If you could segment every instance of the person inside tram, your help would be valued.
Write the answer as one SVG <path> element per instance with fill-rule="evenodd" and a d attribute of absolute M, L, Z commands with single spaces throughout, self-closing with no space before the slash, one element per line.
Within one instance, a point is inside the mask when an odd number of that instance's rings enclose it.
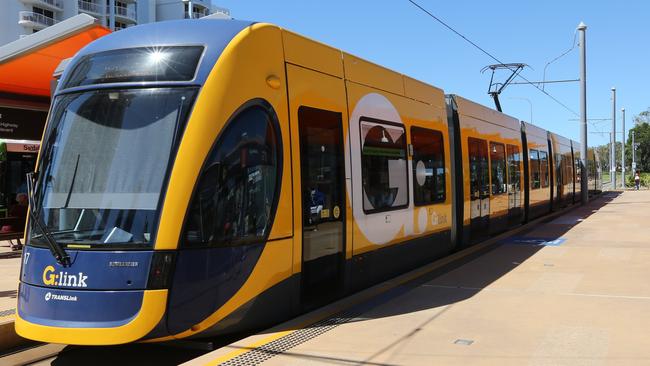
<path fill-rule="evenodd" d="M 319 190 L 315 185 L 309 191 L 309 200 L 310 204 L 309 211 L 309 224 L 316 225 L 320 222 L 320 218 L 323 208 L 325 201 L 325 194 Z M 317 227 L 313 230 L 316 231 Z"/>

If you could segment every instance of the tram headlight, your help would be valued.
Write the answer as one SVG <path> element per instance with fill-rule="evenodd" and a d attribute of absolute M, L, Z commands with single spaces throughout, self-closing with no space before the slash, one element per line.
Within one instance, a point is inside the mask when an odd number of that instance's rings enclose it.
<path fill-rule="evenodd" d="M 170 284 L 171 274 L 175 258 L 175 253 L 171 252 L 164 252 L 156 251 L 153 255 L 147 285 L 147 289 L 162 289 L 169 288 Z"/>

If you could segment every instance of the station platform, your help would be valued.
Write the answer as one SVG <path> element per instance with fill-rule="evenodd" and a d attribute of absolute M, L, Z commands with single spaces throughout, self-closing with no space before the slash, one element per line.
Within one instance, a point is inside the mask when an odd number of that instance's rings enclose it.
<path fill-rule="evenodd" d="M 584 207 L 577 207 L 529 229 L 485 245 L 481 255 L 470 255 L 466 261 L 455 257 L 453 268 L 440 270 L 451 262 L 443 260 L 401 276 L 291 321 L 206 354 L 190 361 L 185 365 L 324 365 L 328 364 L 403 365 L 629 365 L 650 364 L 650 280 L 650 191 L 607 192 Z"/>
<path fill-rule="evenodd" d="M 8 241 L 0 241 L 0 353 L 18 346 L 29 343 L 29 342 L 15 334 L 14 327 L 14 316 L 16 311 L 17 295 L 20 269 L 20 265 L 22 250 L 15 251 L 11 249 L 11 243 Z"/>

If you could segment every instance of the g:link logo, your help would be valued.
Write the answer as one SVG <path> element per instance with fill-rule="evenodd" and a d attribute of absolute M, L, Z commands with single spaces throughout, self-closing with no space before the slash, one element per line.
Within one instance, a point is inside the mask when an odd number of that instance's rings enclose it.
<path fill-rule="evenodd" d="M 55 274 L 55 268 L 52 266 L 47 266 L 44 270 L 42 277 L 43 283 L 50 286 L 75 287 L 83 288 L 87 287 L 86 281 L 88 276 L 83 275 L 83 272 L 79 272 L 78 274 L 70 274 L 66 272 L 61 271 L 57 274 Z"/>

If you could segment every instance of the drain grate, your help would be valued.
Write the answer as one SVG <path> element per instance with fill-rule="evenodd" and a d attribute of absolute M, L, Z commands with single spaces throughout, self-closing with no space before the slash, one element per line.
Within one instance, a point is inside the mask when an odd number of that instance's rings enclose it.
<path fill-rule="evenodd" d="M 0 317 L 3 317 L 13 315 L 16 313 L 16 309 L 14 308 L 15 309 L 3 310 L 5 311 L 0 311 Z"/>
<path fill-rule="evenodd" d="M 357 316 L 361 314 L 357 311 L 353 313 L 344 313 L 328 318 L 322 320 L 302 329 L 293 332 L 278 339 L 246 352 L 220 364 L 224 366 L 246 366 L 257 365 L 273 357 L 310 340 L 342 324 L 355 320 Z"/>
<path fill-rule="evenodd" d="M 456 339 L 458 340 L 454 341 L 454 344 L 463 345 L 469 346 L 470 345 L 474 343 L 474 341 L 473 340 L 465 339 Z"/>

